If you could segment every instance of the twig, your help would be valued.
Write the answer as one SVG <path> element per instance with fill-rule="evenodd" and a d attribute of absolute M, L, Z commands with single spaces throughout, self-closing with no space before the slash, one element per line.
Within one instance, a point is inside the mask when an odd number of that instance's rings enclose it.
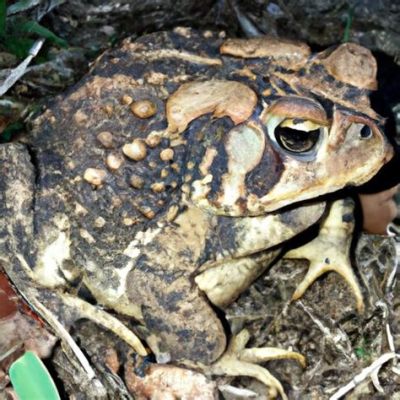
<path fill-rule="evenodd" d="M 390 352 L 383 354 L 369 366 L 365 368 L 346 385 L 338 390 L 329 400 L 338 400 L 354 388 L 363 381 L 370 378 L 376 390 L 381 393 L 385 393 L 380 383 L 378 375 L 382 365 L 391 360 L 392 359 L 399 359 L 400 354 L 395 353 L 394 338 L 391 332 L 390 326 L 387 321 L 389 313 L 387 304 L 383 301 L 378 301 L 375 305 L 383 310 L 383 317 L 385 320 L 385 331 Z M 393 365 L 392 371 L 397 374 L 397 368 Z M 395 271 L 398 263 L 396 257 L 396 266 L 394 269 Z"/>
<path fill-rule="evenodd" d="M 62 325 L 54 315 L 40 302 L 33 296 L 29 298 L 29 302 L 32 307 L 37 310 L 38 314 L 42 316 L 49 325 L 53 328 L 57 335 L 62 340 L 69 346 L 74 353 L 77 358 L 85 371 L 89 380 L 91 380 L 95 377 L 95 373 L 88 360 L 79 347 L 68 332 Z"/>
<path fill-rule="evenodd" d="M 388 292 L 394 285 L 399 265 L 400 253 L 400 231 L 399 227 L 395 224 L 394 223 L 390 223 L 387 227 L 386 231 L 387 231 L 388 236 L 393 237 L 395 241 L 395 249 L 396 251 L 395 264 L 386 283 L 386 292 Z"/>
<path fill-rule="evenodd" d="M 336 334 L 330 330 L 330 328 L 323 324 L 321 320 L 314 316 L 309 308 L 305 306 L 301 300 L 294 303 L 302 307 L 303 311 L 307 313 L 310 318 L 316 325 L 327 339 L 336 347 L 336 349 L 342 353 L 346 359 L 351 360 L 353 355 L 348 356 L 349 351 L 345 348 L 343 344 L 346 343 L 349 347 L 349 343 L 347 335 L 340 329 L 336 328 Z"/>
<path fill-rule="evenodd" d="M 2 362 L 3 361 L 17 350 L 23 347 L 23 343 L 21 342 L 19 343 L 18 343 L 9 349 L 4 353 L 0 354 L 0 362 Z"/>
<path fill-rule="evenodd" d="M 29 55 L 15 68 L 11 70 L 10 74 L 8 76 L 0 86 L 0 96 L 4 95 L 8 91 L 25 73 L 28 66 L 32 60 L 37 55 L 41 48 L 45 40 L 43 38 L 34 42 L 34 43 L 29 51 Z"/>
<path fill-rule="evenodd" d="M 379 371 L 383 364 L 394 358 L 400 357 L 400 355 L 393 352 L 389 352 L 382 355 L 369 366 L 365 368 L 357 375 L 346 385 L 338 390 L 334 395 L 329 398 L 329 400 L 338 400 L 341 398 L 367 378 L 377 379 L 377 375 Z M 378 387 L 382 388 L 378 381 Z M 376 376 L 373 378 L 371 377 Z"/>

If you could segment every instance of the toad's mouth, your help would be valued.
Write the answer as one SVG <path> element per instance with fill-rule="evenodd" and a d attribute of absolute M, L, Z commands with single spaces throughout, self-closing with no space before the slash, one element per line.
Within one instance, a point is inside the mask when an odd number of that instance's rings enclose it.
<path fill-rule="evenodd" d="M 360 163 L 356 161 L 350 160 L 352 154 L 343 157 L 340 162 L 336 162 L 336 158 L 326 159 L 324 163 L 310 173 L 307 168 L 301 169 L 285 170 L 283 173 L 279 183 L 268 193 L 264 196 L 260 198 L 249 196 L 248 206 L 249 212 L 255 215 L 258 212 L 274 212 L 292 204 L 295 206 L 301 202 L 312 199 L 316 199 L 336 192 L 346 187 L 354 187 L 362 185 L 372 179 L 385 164 L 392 159 L 394 152 L 393 147 L 384 139 L 381 147 L 375 149 L 369 155 L 369 160 Z"/>

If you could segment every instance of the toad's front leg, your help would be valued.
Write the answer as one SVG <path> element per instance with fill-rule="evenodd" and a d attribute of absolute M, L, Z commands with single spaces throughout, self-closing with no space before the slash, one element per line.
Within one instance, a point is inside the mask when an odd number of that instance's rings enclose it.
<path fill-rule="evenodd" d="M 283 257 L 288 258 L 304 258 L 310 261 L 309 269 L 306 275 L 297 288 L 293 296 L 295 300 L 300 298 L 311 284 L 320 276 L 329 271 L 334 271 L 341 275 L 346 281 L 350 287 L 356 300 L 356 305 L 359 312 L 363 312 L 364 308 L 364 303 L 361 291 L 356 277 L 353 271 L 350 260 L 350 249 L 354 227 L 354 203 L 352 199 L 346 198 L 347 199 L 338 200 L 333 203 L 326 218 L 323 222 L 318 236 L 315 239 L 301 247 L 290 251 Z"/>

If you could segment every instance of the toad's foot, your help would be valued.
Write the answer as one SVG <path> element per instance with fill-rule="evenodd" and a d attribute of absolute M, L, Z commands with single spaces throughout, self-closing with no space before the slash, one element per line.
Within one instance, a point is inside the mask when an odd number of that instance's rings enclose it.
<path fill-rule="evenodd" d="M 292 298 L 296 300 L 300 298 L 311 284 L 320 276 L 325 273 L 330 271 L 334 271 L 341 275 L 349 285 L 355 297 L 357 309 L 361 314 L 364 310 L 364 304 L 361 290 L 352 268 L 350 260 L 350 248 L 354 226 L 354 218 L 353 213 L 354 205 L 353 201 L 349 199 L 339 200 L 333 203 L 326 219 L 323 224 L 318 236 L 312 241 L 303 246 L 288 252 L 284 257 L 287 258 L 304 258 L 310 261 L 309 269 L 305 277 L 297 288 Z"/>
<path fill-rule="evenodd" d="M 211 373 L 217 375 L 242 376 L 248 376 L 257 379 L 266 385 L 269 389 L 268 398 L 275 398 L 279 392 L 282 399 L 287 400 L 287 397 L 281 384 L 267 369 L 256 364 L 263 362 L 276 359 L 284 359 L 288 358 L 297 360 L 304 368 L 305 364 L 305 357 L 298 353 L 281 349 L 265 347 L 263 348 L 245 348 L 250 336 L 248 330 L 243 330 L 237 335 L 233 337 L 224 355 L 216 362 L 211 367 Z"/>

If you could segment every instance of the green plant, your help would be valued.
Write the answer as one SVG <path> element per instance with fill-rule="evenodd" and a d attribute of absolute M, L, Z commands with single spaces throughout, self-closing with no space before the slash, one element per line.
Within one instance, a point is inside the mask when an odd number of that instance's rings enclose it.
<path fill-rule="evenodd" d="M 43 363 L 35 353 L 28 351 L 11 365 L 9 372 L 11 382 L 17 395 L 18 399 L 23 400 L 41 399 L 52 400 L 60 400 L 60 397 L 51 376 Z"/>
<path fill-rule="evenodd" d="M 355 9 L 354 6 L 350 6 L 349 4 L 347 11 L 346 19 L 343 36 L 342 41 L 342 43 L 345 43 L 349 41 L 350 39 L 350 33 L 353 21 L 354 13 Z"/>
<path fill-rule="evenodd" d="M 21 59 L 25 58 L 28 54 L 35 40 L 38 36 L 44 38 L 60 47 L 66 47 L 67 43 L 65 40 L 59 37 L 38 22 L 30 19 L 20 14 L 20 12 L 26 9 L 29 5 L 29 0 L 20 0 L 7 8 L 6 4 L 6 0 L 0 0 L 0 43 L 2 48 Z M 12 14 L 10 11 L 12 6 Z"/>

